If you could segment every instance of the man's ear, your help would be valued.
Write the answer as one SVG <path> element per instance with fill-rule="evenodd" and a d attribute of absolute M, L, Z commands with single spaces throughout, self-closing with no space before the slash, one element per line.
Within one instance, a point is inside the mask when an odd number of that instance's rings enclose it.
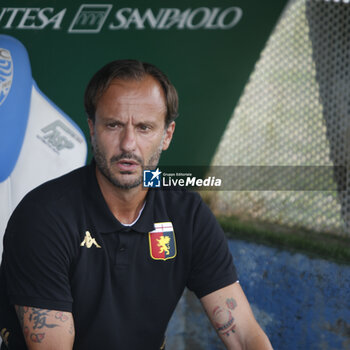
<path fill-rule="evenodd" d="M 166 128 L 165 133 L 165 137 L 164 137 L 162 150 L 167 150 L 169 146 L 172 139 L 175 128 L 175 123 L 174 121 L 169 124 L 170 125 Z"/>
<path fill-rule="evenodd" d="M 94 135 L 94 121 L 90 118 L 87 119 L 90 133 L 90 134 L 91 139 Z"/>

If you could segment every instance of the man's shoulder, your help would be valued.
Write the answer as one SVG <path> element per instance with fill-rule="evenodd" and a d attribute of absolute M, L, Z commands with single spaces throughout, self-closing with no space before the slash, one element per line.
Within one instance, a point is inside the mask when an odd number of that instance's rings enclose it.
<path fill-rule="evenodd" d="M 31 232 L 30 238 L 34 236 L 39 237 L 43 236 L 43 231 L 51 232 L 58 229 L 59 225 L 69 221 L 80 208 L 82 195 L 84 194 L 84 184 L 86 176 L 87 167 L 82 167 L 58 178 L 49 181 L 39 186 L 28 193 L 20 202 L 12 214 L 8 222 L 6 230 L 5 237 L 16 237 L 25 241 L 29 227 Z M 59 235 L 54 235 L 51 237 L 59 237 Z"/>
<path fill-rule="evenodd" d="M 14 214 L 24 211 L 28 211 L 28 207 L 32 211 L 39 207 L 43 210 L 47 210 L 59 208 L 59 203 L 70 201 L 71 205 L 74 201 L 79 200 L 87 184 L 88 165 L 74 170 L 57 178 L 48 181 L 40 185 L 26 194 L 13 213 Z"/>
<path fill-rule="evenodd" d="M 180 187 L 175 187 L 173 188 L 164 190 L 164 188 L 158 192 L 157 199 L 163 201 L 164 206 L 168 208 L 173 208 L 178 212 L 182 211 L 186 211 L 190 210 L 192 212 L 196 210 L 203 202 L 201 196 L 196 192 L 187 190 L 186 188 Z"/>
<path fill-rule="evenodd" d="M 88 166 L 85 166 L 74 170 L 57 178 L 48 181 L 40 185 L 31 191 L 26 195 L 22 201 L 49 201 L 52 199 L 57 199 L 63 197 L 72 195 L 72 191 L 75 192 L 81 188 L 86 182 L 86 177 L 88 170 Z"/>

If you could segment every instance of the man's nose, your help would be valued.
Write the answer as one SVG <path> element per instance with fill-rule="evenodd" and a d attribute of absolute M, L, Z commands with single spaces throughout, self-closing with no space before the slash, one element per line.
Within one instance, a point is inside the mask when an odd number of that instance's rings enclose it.
<path fill-rule="evenodd" d="M 136 148 L 136 138 L 135 131 L 132 125 L 126 125 L 123 131 L 121 141 L 121 150 L 125 152 L 131 152 L 135 150 Z"/>

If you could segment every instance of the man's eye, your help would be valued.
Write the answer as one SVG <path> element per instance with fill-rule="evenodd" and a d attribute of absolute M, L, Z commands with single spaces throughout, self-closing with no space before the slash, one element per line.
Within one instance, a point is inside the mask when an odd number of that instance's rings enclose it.
<path fill-rule="evenodd" d="M 145 125 L 139 125 L 139 129 L 142 131 L 147 131 L 151 128 L 149 126 Z"/>
<path fill-rule="evenodd" d="M 114 129 L 120 126 L 120 124 L 116 122 L 111 122 L 113 123 L 108 123 L 107 126 L 109 128 Z"/>

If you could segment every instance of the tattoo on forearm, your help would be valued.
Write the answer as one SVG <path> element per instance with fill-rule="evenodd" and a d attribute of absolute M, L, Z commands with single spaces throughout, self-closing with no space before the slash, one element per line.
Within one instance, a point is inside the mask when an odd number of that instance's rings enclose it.
<path fill-rule="evenodd" d="M 31 307 L 21 306 L 16 306 L 15 309 L 25 338 L 29 338 L 32 342 L 37 343 L 41 343 L 44 339 L 46 334 L 42 329 L 49 328 L 53 328 L 61 326 L 57 323 L 53 323 L 48 321 L 49 318 L 53 319 L 53 317 L 58 321 L 62 322 L 66 322 L 69 318 L 64 312 L 51 311 L 49 310 Z M 23 325 L 25 324 L 24 319 L 30 322 L 30 327 Z M 39 332 L 34 332 L 34 330 L 39 330 L 39 329 L 43 331 Z M 73 323 L 71 327 L 73 334 Z M 30 328 L 32 328 L 32 332 L 30 332 Z"/>
<path fill-rule="evenodd" d="M 49 328 L 53 328 L 59 326 L 58 324 L 50 324 L 46 322 L 47 317 L 49 312 L 49 310 L 45 310 L 36 308 L 31 308 L 31 313 L 29 316 L 29 321 L 33 321 L 34 322 L 33 329 L 41 329 L 45 327 Z"/>
<path fill-rule="evenodd" d="M 33 333 L 30 336 L 30 340 L 31 338 L 32 342 L 37 343 L 41 343 L 42 341 L 45 337 L 45 333 Z"/>
<path fill-rule="evenodd" d="M 29 334 L 29 329 L 26 325 L 23 329 L 24 337 L 27 338 Z"/>
<path fill-rule="evenodd" d="M 57 319 L 63 322 L 66 322 L 68 320 L 68 316 L 65 313 L 61 312 L 56 312 L 55 317 Z"/>
<path fill-rule="evenodd" d="M 15 308 L 20 324 L 23 330 L 24 316 L 27 312 L 28 312 L 29 308 L 25 306 L 16 306 Z"/>
<path fill-rule="evenodd" d="M 228 298 L 227 300 L 226 298 L 226 303 L 227 309 L 219 306 L 216 306 L 212 311 L 214 323 L 217 331 L 221 334 L 222 334 L 229 337 L 230 333 L 235 333 L 236 323 L 235 325 L 234 318 L 230 310 L 234 310 L 236 308 L 237 304 L 234 298 Z"/>
<path fill-rule="evenodd" d="M 226 299 L 226 304 L 229 309 L 234 310 L 236 308 L 237 304 L 234 298 L 230 298 Z"/>
<path fill-rule="evenodd" d="M 71 319 L 70 324 L 68 331 L 71 335 L 74 333 L 74 327 L 73 322 Z"/>

